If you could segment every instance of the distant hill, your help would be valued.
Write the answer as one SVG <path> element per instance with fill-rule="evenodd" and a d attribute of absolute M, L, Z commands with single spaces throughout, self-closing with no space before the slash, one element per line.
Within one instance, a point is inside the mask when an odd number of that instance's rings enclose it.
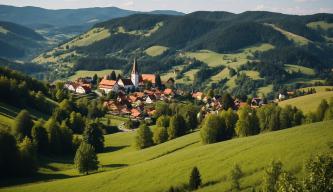
<path fill-rule="evenodd" d="M 75 37 L 56 48 L 34 59 L 38 63 L 61 63 L 74 70 L 89 70 L 120 69 L 127 73 L 130 68 L 129 60 L 135 56 L 138 57 L 143 72 L 154 72 L 163 74 L 162 78 L 177 77 L 172 75 L 175 66 L 183 72 L 177 78 L 177 83 L 191 85 L 201 65 L 183 68 L 189 63 L 185 58 L 194 58 L 203 62 L 213 69 L 197 82 L 205 86 L 218 83 L 223 80 L 227 82 L 228 89 L 232 89 L 236 83 L 236 75 L 232 78 L 221 71 L 223 67 L 231 67 L 238 71 L 246 70 L 248 74 L 257 71 L 261 74 L 255 79 L 257 84 L 247 90 L 256 89 L 261 86 L 272 85 L 273 81 L 282 82 L 292 81 L 296 76 L 304 78 L 304 83 L 311 82 L 314 78 L 324 79 L 333 63 L 333 14 L 320 14 L 304 16 L 287 15 L 279 13 L 253 11 L 236 14 L 225 12 L 211 12 L 201 11 L 183 15 L 163 15 L 137 14 L 98 23 L 85 33 Z M 290 70 L 290 66 L 303 66 L 314 72 L 309 75 Z M 254 64 L 248 65 L 252 62 L 263 62 L 262 68 Z M 150 51 L 158 49 L 157 54 L 149 55 Z"/>
<path fill-rule="evenodd" d="M 13 58 L 21 58 L 26 57 L 34 53 L 43 48 L 43 44 L 46 40 L 44 37 L 37 33 L 33 30 L 23 26 L 14 23 L 8 22 L 0 21 L 0 57 Z"/>
<path fill-rule="evenodd" d="M 56 38 L 56 40 L 64 40 L 81 33 L 88 29 L 96 23 L 105 21 L 110 19 L 128 16 L 134 14 L 141 12 L 121 9 L 116 7 L 106 7 L 101 8 L 97 7 L 93 8 L 71 9 L 64 9 L 54 10 L 28 6 L 29 7 L 17 7 L 4 5 L 0 5 L 0 20 L 11 22 L 23 25 L 37 30 L 44 35 L 52 38 Z M 180 15 L 184 14 L 176 11 L 166 10 L 156 10 L 148 13 L 155 14 Z"/>

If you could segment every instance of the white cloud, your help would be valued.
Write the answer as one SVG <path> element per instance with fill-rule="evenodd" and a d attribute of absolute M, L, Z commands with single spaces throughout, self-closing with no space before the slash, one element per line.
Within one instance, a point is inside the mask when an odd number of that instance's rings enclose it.
<path fill-rule="evenodd" d="M 264 10 L 265 6 L 263 4 L 259 4 L 259 6 L 258 4 L 254 10 L 259 11 Z"/>
<path fill-rule="evenodd" d="M 134 5 L 134 1 L 129 1 L 124 3 L 121 5 L 125 7 L 130 7 Z"/>

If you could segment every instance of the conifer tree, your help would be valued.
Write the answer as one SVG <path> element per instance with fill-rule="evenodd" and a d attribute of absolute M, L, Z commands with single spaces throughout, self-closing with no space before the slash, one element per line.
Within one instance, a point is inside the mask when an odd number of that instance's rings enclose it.
<path fill-rule="evenodd" d="M 190 190 L 195 190 L 199 188 L 201 186 L 202 182 L 200 173 L 197 167 L 194 167 L 191 172 L 191 174 L 189 180 L 189 186 Z"/>
<path fill-rule="evenodd" d="M 90 171 L 94 171 L 98 169 L 98 163 L 99 165 L 98 159 L 93 146 L 85 142 L 82 142 L 76 152 L 74 162 L 76 167 L 80 173 L 90 174 L 89 173 Z"/>
<path fill-rule="evenodd" d="M 235 164 L 233 168 L 230 173 L 231 185 L 231 189 L 240 190 L 240 180 L 243 175 L 243 173 L 239 165 Z"/>

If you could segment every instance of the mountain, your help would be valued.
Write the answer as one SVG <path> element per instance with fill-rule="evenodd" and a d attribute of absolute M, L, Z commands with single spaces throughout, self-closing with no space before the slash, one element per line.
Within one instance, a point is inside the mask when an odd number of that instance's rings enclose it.
<path fill-rule="evenodd" d="M 23 26 L 13 23 L 8 22 L 0 21 L 0 57 L 13 58 L 20 58 L 29 57 L 30 55 L 34 55 L 34 53 L 39 52 L 43 49 L 46 39 L 42 36 L 33 30 Z"/>
<path fill-rule="evenodd" d="M 107 7 L 103 8 L 97 7 L 93 8 L 71 9 L 64 9 L 54 10 L 28 6 L 29 7 L 17 7 L 4 5 L 0 5 L 0 20 L 5 21 L 11 22 L 26 26 L 34 29 L 38 31 L 45 36 L 52 38 L 56 38 L 56 40 L 61 41 L 69 38 L 75 35 L 77 35 L 89 29 L 93 24 L 115 18 L 128 16 L 140 12 L 136 11 L 125 10 L 115 7 Z M 153 11 L 148 13 L 155 14 L 180 15 L 184 14 L 179 12 L 166 10 L 167 11 L 159 10 L 157 11 Z"/>

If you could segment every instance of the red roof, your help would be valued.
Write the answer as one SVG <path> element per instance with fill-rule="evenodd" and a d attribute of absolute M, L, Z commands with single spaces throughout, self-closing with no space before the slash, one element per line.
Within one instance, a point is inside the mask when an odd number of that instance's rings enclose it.
<path fill-rule="evenodd" d="M 153 74 L 143 74 L 141 75 L 142 81 L 149 81 L 154 84 L 156 83 L 156 76 Z"/>
<path fill-rule="evenodd" d="M 173 93 L 173 90 L 169 88 L 165 89 L 163 93 L 167 95 L 169 95 Z"/>
<path fill-rule="evenodd" d="M 114 80 L 108 80 L 104 78 L 105 79 L 101 79 L 103 80 L 99 83 L 99 88 L 111 88 L 118 82 Z"/>
<path fill-rule="evenodd" d="M 141 114 L 141 112 L 139 110 L 135 109 L 131 109 L 131 116 L 135 117 L 139 117 Z"/>

